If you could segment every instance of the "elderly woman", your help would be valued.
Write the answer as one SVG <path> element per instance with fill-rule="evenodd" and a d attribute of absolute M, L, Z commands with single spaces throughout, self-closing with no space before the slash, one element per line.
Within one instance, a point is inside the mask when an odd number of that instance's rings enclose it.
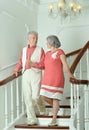
<path fill-rule="evenodd" d="M 69 79 L 70 78 L 74 78 L 74 77 L 70 71 L 69 67 L 67 63 L 65 54 L 63 50 L 58 48 L 62 45 L 61 44 L 57 36 L 53 35 L 47 37 L 47 48 L 51 50 L 47 52 L 45 58 L 44 64 L 45 68 L 43 77 L 42 82 L 40 93 L 41 96 L 43 100 L 44 100 L 53 107 L 53 116 L 52 120 L 49 124 L 49 126 L 56 126 L 57 124 L 57 120 L 56 122 L 57 115 L 59 108 L 60 101 L 62 98 L 63 91 L 64 87 L 64 76 L 63 67 L 64 67 L 68 74 Z"/>

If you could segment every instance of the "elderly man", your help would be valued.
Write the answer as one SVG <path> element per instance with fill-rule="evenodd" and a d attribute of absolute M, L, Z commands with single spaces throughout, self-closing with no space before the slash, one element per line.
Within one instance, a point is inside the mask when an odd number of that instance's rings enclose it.
<path fill-rule="evenodd" d="M 22 79 L 22 86 L 24 99 L 26 107 L 27 115 L 27 124 L 30 125 L 34 125 L 38 124 L 38 121 L 36 117 L 35 108 L 34 106 L 36 105 L 40 113 L 40 114 L 44 114 L 45 110 L 45 108 L 44 104 L 40 98 L 39 95 L 40 88 L 42 76 L 42 70 L 44 67 L 44 60 L 45 54 L 43 48 L 37 46 L 38 37 L 38 33 L 34 31 L 28 33 L 28 46 L 23 48 L 23 49 L 21 53 L 19 61 L 14 70 L 14 74 L 17 76 L 19 71 L 22 69 L 22 74 L 23 72 Z"/>

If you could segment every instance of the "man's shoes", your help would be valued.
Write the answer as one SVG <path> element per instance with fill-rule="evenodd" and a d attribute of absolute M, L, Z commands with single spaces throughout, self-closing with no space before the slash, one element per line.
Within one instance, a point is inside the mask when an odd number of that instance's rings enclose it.
<path fill-rule="evenodd" d="M 58 124 L 56 123 L 50 123 L 47 125 L 51 127 L 52 126 L 58 126 Z"/>
<path fill-rule="evenodd" d="M 38 121 L 36 120 L 28 120 L 27 123 L 29 125 L 38 125 Z"/>
<path fill-rule="evenodd" d="M 45 111 L 41 111 L 38 113 L 36 113 L 36 116 L 45 116 L 49 115 L 49 113 L 46 109 Z"/>
<path fill-rule="evenodd" d="M 49 115 L 48 111 L 43 111 L 45 112 L 40 112 L 40 115 L 44 115 L 45 116 Z"/>

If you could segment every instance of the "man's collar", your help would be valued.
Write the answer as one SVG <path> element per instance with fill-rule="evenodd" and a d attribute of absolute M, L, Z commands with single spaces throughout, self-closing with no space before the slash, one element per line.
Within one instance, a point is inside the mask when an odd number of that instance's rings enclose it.
<path fill-rule="evenodd" d="M 28 45 L 28 48 L 35 48 L 37 46 L 35 45 L 30 47 L 30 45 Z"/>

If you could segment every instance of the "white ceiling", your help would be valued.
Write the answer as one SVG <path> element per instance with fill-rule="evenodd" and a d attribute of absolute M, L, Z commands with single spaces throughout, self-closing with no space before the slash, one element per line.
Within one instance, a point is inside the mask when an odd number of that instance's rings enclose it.
<path fill-rule="evenodd" d="M 50 4 L 50 3 L 54 3 L 60 1 L 60 0 L 26 0 L 26 1 L 32 2 L 32 1 L 35 1 L 35 3 L 42 5 L 41 4 Z M 84 5 L 84 6 L 88 6 L 89 9 L 89 0 L 73 0 L 80 3 L 82 3 L 82 5 Z M 71 0 L 66 0 L 67 2 Z M 21 0 L 20 0 L 21 1 Z M 25 0 L 24 1 L 25 1 Z"/>
<path fill-rule="evenodd" d="M 89 0 L 73 0 L 80 3 L 81 4 L 82 4 L 83 11 L 84 10 L 88 10 L 89 13 Z M 45 4 L 46 4 L 49 5 L 47 4 L 54 3 L 59 1 L 61 0 L 37 0 L 39 1 L 39 3 L 40 5 Z M 67 2 L 71 0 L 66 0 Z M 36 0 L 34 0 L 36 1 L 38 1 Z"/>
<path fill-rule="evenodd" d="M 38 0 L 39 2 L 41 4 L 49 3 L 53 2 L 57 2 L 61 0 Z M 84 2 L 82 3 L 89 3 L 89 0 L 73 0 L 80 3 Z M 65 1 L 69 1 L 71 0 L 67 0 Z M 38 1 L 36 0 L 34 0 L 36 1 Z"/>
<path fill-rule="evenodd" d="M 39 0 L 40 4 L 44 4 L 53 2 L 57 2 L 59 0 Z"/>

